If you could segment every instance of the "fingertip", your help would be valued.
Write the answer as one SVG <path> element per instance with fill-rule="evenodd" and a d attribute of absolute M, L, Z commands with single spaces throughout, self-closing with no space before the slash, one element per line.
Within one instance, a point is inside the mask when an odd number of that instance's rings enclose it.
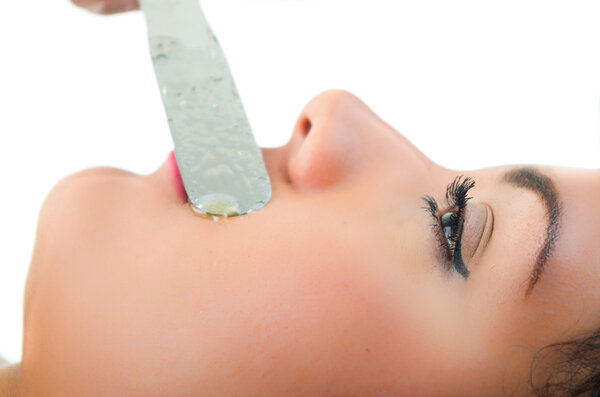
<path fill-rule="evenodd" d="M 108 15 L 130 11 L 139 9 L 139 5 L 138 0 L 71 0 L 74 4 L 87 10 L 99 14 Z"/>

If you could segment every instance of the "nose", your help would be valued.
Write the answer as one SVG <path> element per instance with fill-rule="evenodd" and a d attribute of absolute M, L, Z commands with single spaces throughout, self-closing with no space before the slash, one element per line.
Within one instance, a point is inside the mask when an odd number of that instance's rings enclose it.
<path fill-rule="evenodd" d="M 296 189 L 310 191 L 321 190 L 348 182 L 363 175 L 370 175 L 379 166 L 384 166 L 387 161 L 397 161 L 400 155 L 404 162 L 418 162 L 421 166 L 430 161 L 399 133 L 383 121 L 365 104 L 358 98 L 349 92 L 341 90 L 331 90 L 320 94 L 307 104 L 298 118 L 291 138 L 286 147 L 288 151 L 288 174 L 290 182 Z"/>

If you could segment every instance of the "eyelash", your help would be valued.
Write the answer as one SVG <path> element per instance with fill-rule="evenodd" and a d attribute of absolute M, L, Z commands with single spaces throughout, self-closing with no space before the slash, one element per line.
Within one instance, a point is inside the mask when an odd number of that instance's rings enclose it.
<path fill-rule="evenodd" d="M 469 275 L 469 271 L 466 267 L 462 258 L 461 242 L 464 220 L 464 213 L 467 203 L 472 197 L 467 196 L 468 191 L 475 186 L 475 181 L 468 177 L 463 179 L 463 175 L 460 175 L 451 183 L 446 187 L 446 198 L 447 206 L 444 211 L 440 211 L 437 202 L 433 197 L 428 195 L 423 197 L 428 206 L 423 208 L 432 215 L 434 221 L 431 225 L 434 233 L 447 259 L 446 267 L 449 269 L 451 266 L 466 279 Z"/>

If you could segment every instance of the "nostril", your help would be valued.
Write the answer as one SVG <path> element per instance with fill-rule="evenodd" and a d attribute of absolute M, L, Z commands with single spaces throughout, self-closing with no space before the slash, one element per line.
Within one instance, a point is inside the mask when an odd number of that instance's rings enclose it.
<path fill-rule="evenodd" d="M 306 137 L 310 131 L 312 126 L 312 124 L 309 118 L 306 117 L 302 119 L 300 123 L 300 131 L 303 137 Z"/>

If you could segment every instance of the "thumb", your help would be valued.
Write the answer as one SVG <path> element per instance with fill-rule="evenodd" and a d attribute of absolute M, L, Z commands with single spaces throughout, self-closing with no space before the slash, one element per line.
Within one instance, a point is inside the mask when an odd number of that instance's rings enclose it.
<path fill-rule="evenodd" d="M 138 0 L 70 0 L 76 5 L 85 8 L 90 11 L 101 14 L 112 14 L 139 9 Z"/>

